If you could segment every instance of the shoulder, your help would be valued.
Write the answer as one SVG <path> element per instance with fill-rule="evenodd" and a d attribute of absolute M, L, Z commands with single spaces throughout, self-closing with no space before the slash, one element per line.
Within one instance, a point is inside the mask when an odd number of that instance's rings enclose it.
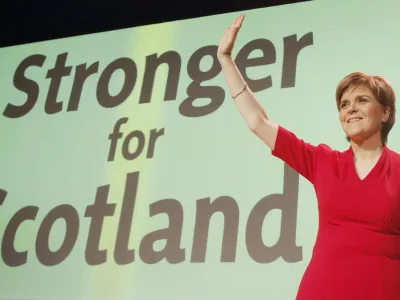
<path fill-rule="evenodd" d="M 295 152 L 307 150 L 311 151 L 317 155 L 322 155 L 323 157 L 328 156 L 340 156 L 342 152 L 335 150 L 325 143 L 313 143 L 306 141 L 293 132 L 281 126 L 278 126 L 277 138 L 276 141 L 275 148 L 273 152 L 275 153 L 283 151 L 288 151 Z"/>
<path fill-rule="evenodd" d="M 400 154 L 388 148 L 386 148 L 386 152 L 387 154 L 384 166 L 383 172 L 385 173 L 386 185 L 388 191 L 395 195 L 399 195 L 400 173 Z"/>
<path fill-rule="evenodd" d="M 353 155 L 350 146 L 346 149 L 342 150 L 337 148 L 334 148 L 329 145 L 325 143 L 318 143 L 316 147 L 318 155 L 318 162 L 321 167 L 325 169 L 327 168 L 331 169 L 332 168 L 336 169 L 346 167 L 348 166 L 348 162 L 352 160 Z"/>
<path fill-rule="evenodd" d="M 387 148 L 387 152 L 388 151 L 391 162 L 395 163 L 400 164 L 400 154 L 395 151 L 390 149 L 391 148 Z"/>
<path fill-rule="evenodd" d="M 400 173 L 400 154 L 388 148 L 387 149 L 389 161 L 389 165 L 391 169 L 394 169 L 398 172 L 396 173 Z"/>
<path fill-rule="evenodd" d="M 317 143 L 307 142 L 297 136 L 292 132 L 280 126 L 279 127 L 277 137 L 272 153 L 275 156 L 283 160 L 287 164 L 302 175 L 311 182 L 314 183 L 316 172 L 323 170 L 331 169 L 337 163 L 338 159 L 342 154 L 338 151 L 333 149 L 325 143 Z"/>
<path fill-rule="evenodd" d="M 321 143 L 316 146 L 317 147 L 319 156 L 321 160 L 324 160 L 332 162 L 336 162 L 340 160 L 344 157 L 348 155 L 348 150 L 342 151 L 333 148 L 327 144 L 323 143 Z"/>

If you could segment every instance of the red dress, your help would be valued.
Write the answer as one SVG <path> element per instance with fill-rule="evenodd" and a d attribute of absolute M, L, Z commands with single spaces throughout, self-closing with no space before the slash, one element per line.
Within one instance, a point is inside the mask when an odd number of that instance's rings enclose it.
<path fill-rule="evenodd" d="M 316 146 L 305 142 L 286 129 L 279 127 L 275 148 L 272 154 L 281 159 L 313 184 L 318 201 L 319 219 L 319 228 L 311 260 L 302 278 L 297 295 L 296 300 L 400 300 L 400 156 L 385 146 L 382 154 L 377 163 L 368 175 L 362 181 L 357 175 L 351 148 L 343 152 L 336 151 L 323 144 Z"/>

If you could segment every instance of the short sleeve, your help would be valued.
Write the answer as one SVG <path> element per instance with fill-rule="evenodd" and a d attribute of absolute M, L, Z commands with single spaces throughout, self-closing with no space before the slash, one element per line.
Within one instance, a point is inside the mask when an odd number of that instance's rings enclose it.
<path fill-rule="evenodd" d="M 306 142 L 296 136 L 295 134 L 280 126 L 279 125 L 274 150 L 272 151 L 272 155 L 279 158 L 304 177 L 312 183 L 314 180 L 316 167 L 319 156 L 321 150 L 321 146 L 316 146 Z"/>

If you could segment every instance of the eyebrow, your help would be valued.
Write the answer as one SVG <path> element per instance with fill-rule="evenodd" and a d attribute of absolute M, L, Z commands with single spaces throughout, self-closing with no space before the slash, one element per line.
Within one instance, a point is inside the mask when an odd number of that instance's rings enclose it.
<path fill-rule="evenodd" d="M 361 94 L 356 97 L 366 97 L 371 99 L 371 97 L 369 95 L 365 94 Z"/>
<path fill-rule="evenodd" d="M 356 96 L 358 97 L 357 98 L 361 97 L 365 97 L 371 99 L 372 99 L 369 95 L 365 94 L 360 94 Z M 342 99 L 341 98 L 340 103 L 347 101 L 349 100 L 347 99 Z"/>

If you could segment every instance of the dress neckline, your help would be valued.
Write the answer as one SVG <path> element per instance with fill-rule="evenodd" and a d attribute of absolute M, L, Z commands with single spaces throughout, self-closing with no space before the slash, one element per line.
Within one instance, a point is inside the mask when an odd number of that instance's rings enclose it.
<path fill-rule="evenodd" d="M 387 159 L 389 155 L 389 150 L 386 145 L 384 145 L 382 151 L 378 160 L 376 163 L 367 175 L 362 179 L 359 176 L 357 171 L 354 157 L 354 153 L 352 147 L 350 146 L 347 152 L 348 153 L 348 157 L 351 168 L 351 174 L 353 178 L 356 182 L 363 183 L 367 183 L 374 179 L 379 178 L 382 173 L 382 171 L 385 172 L 385 162 Z"/>

